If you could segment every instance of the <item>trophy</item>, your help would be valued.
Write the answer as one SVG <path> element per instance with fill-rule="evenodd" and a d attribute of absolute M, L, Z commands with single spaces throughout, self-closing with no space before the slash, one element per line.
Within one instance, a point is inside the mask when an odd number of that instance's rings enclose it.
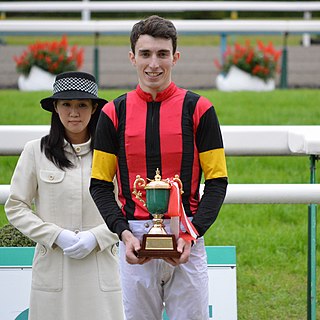
<path fill-rule="evenodd" d="M 168 210 L 169 199 L 171 186 L 168 179 L 162 181 L 159 169 L 157 169 L 156 174 L 153 180 L 148 179 L 150 182 L 146 184 L 146 181 L 139 175 L 136 176 L 133 187 L 134 191 L 132 192 L 147 208 L 149 212 L 153 217 L 153 225 L 147 234 L 143 234 L 142 245 L 138 253 L 138 257 L 145 257 L 160 258 L 169 257 L 180 258 L 181 253 L 177 251 L 176 238 L 175 234 L 167 234 L 163 222 L 163 216 Z M 172 180 L 179 184 L 180 191 L 182 194 L 182 183 L 177 174 Z M 144 188 L 146 191 L 146 202 L 142 198 L 142 193 L 137 188 Z"/>

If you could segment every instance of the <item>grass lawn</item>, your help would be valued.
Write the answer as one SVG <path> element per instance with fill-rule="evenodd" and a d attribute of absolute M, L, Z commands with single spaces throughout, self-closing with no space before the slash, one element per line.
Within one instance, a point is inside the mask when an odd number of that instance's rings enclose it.
<path fill-rule="evenodd" d="M 205 235 L 206 245 L 235 245 L 237 249 L 237 274 L 238 320 L 299 320 L 307 318 L 307 273 L 308 205 L 237 205 L 225 204 L 216 222 Z M 221 125 L 318 125 L 320 117 L 320 90 L 276 90 L 272 92 L 260 93 L 249 92 L 225 93 L 214 90 L 199 90 L 198 92 L 209 98 L 215 106 Z M 234 157 L 228 156 L 227 161 L 230 183 L 309 183 L 310 177 L 308 157 Z M 9 124 L 49 124 L 49 114 L 39 107 L 39 100 L 49 95 L 49 92 L 22 93 L 14 90 L 0 90 L 1 109 L 0 125 Z M 0 184 L 8 184 L 18 157 L 0 157 Z M 122 90 L 101 90 L 100 95 L 109 100 L 126 91 Z M 6 222 L 2 206 L 0 212 L 0 225 Z M 318 276 L 318 319 L 320 319 L 319 301 L 320 293 L 320 282 Z M 317 265 L 319 271 L 320 259 L 318 238 Z"/>
<path fill-rule="evenodd" d="M 179 35 L 179 46 L 201 46 L 206 45 L 219 46 L 221 41 L 220 35 Z M 230 35 L 227 39 L 228 44 L 232 45 L 235 41 L 244 44 L 246 40 L 250 40 L 252 44 L 256 44 L 256 40 L 260 40 L 267 44 L 267 43 L 272 42 L 276 46 L 283 46 L 283 35 Z M 129 40 L 128 35 L 99 35 L 99 45 L 106 46 L 125 46 L 129 45 Z M 31 36 L 5 36 L 3 39 L 7 45 L 28 45 L 39 40 L 39 36 Z M 92 35 L 84 36 L 78 36 L 68 35 L 68 42 L 72 45 L 94 45 L 94 38 Z M 300 45 L 301 39 L 301 35 L 291 35 L 287 37 L 287 46 L 293 45 L 297 46 Z M 49 35 L 42 35 L 40 40 L 52 41 L 61 39 L 61 36 Z"/>

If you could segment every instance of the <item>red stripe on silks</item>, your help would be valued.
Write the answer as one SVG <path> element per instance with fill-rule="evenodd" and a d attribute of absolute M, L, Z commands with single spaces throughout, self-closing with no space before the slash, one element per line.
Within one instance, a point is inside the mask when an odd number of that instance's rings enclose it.
<path fill-rule="evenodd" d="M 127 95 L 126 116 L 125 142 L 124 140 L 125 145 L 127 164 L 129 175 L 129 181 L 130 187 L 133 191 L 133 185 L 137 175 L 139 175 L 146 180 L 147 174 L 146 159 L 140 155 L 146 155 L 145 134 L 146 126 L 147 106 L 146 102 L 133 92 L 129 92 Z M 138 219 L 148 219 L 149 215 L 147 208 L 142 205 L 144 204 L 132 195 L 132 198 L 136 204 L 136 208 L 135 217 Z M 141 188 L 142 199 L 146 200 L 145 194 L 145 190 Z M 127 142 L 130 141 L 130 144 Z"/>
<path fill-rule="evenodd" d="M 208 109 L 212 107 L 212 103 L 206 98 L 202 96 L 201 96 L 198 101 L 197 104 L 197 108 L 195 109 L 194 118 L 196 118 L 199 120 L 193 119 L 198 122 L 204 114 L 205 113 L 209 110 Z"/>
<path fill-rule="evenodd" d="M 200 176 L 201 169 L 199 159 L 199 153 L 197 147 L 196 140 L 196 133 L 194 136 L 194 148 L 193 152 L 194 152 L 193 158 L 192 173 L 191 189 L 191 193 L 192 197 L 189 198 L 190 208 L 192 215 L 196 213 L 199 205 L 200 193 L 197 194 L 201 177 Z M 201 118 L 208 109 L 212 107 L 212 103 L 206 98 L 201 96 L 197 102 L 193 116 L 194 132 L 195 132 L 199 125 Z"/>
<path fill-rule="evenodd" d="M 160 143 L 161 157 L 162 169 L 161 173 L 162 177 L 172 177 L 176 175 L 176 174 L 181 175 L 182 148 L 183 146 L 182 133 L 181 120 L 176 120 L 182 118 L 182 112 L 183 100 L 185 96 L 178 92 L 173 95 L 168 99 L 162 102 L 160 109 L 160 118 L 159 129 L 161 138 Z"/>
<path fill-rule="evenodd" d="M 102 112 L 103 112 L 111 119 L 116 130 L 118 129 L 118 118 L 116 112 L 115 106 L 113 101 L 112 101 L 108 103 L 102 108 Z M 112 104 L 112 107 L 109 106 Z"/>

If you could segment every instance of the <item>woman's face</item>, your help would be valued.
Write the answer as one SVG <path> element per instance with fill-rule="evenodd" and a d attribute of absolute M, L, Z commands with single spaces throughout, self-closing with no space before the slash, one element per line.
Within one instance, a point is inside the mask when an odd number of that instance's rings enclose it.
<path fill-rule="evenodd" d="M 87 141 L 90 137 L 89 135 L 88 124 L 91 118 L 91 115 L 96 111 L 96 104 L 94 107 L 91 99 L 82 99 L 80 100 L 57 100 L 55 106 L 55 110 L 59 116 L 60 120 L 65 128 L 65 133 L 71 143 L 76 144 L 83 143 Z"/>

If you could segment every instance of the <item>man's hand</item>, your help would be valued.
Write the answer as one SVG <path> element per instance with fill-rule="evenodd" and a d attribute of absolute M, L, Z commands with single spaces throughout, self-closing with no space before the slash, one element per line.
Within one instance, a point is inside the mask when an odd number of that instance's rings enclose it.
<path fill-rule="evenodd" d="M 126 261 L 130 264 L 143 264 L 151 260 L 151 258 L 138 258 L 137 255 L 138 251 L 141 249 L 141 245 L 139 239 L 138 239 L 128 230 L 126 230 L 122 232 L 121 237 L 122 240 L 125 245 L 126 249 Z"/>
<path fill-rule="evenodd" d="M 189 259 L 191 250 L 191 241 L 187 240 L 182 239 L 184 238 L 179 238 L 177 242 L 177 251 L 181 253 L 181 254 L 180 258 L 164 258 L 162 259 L 173 266 L 177 266 L 180 264 L 186 263 Z"/>

